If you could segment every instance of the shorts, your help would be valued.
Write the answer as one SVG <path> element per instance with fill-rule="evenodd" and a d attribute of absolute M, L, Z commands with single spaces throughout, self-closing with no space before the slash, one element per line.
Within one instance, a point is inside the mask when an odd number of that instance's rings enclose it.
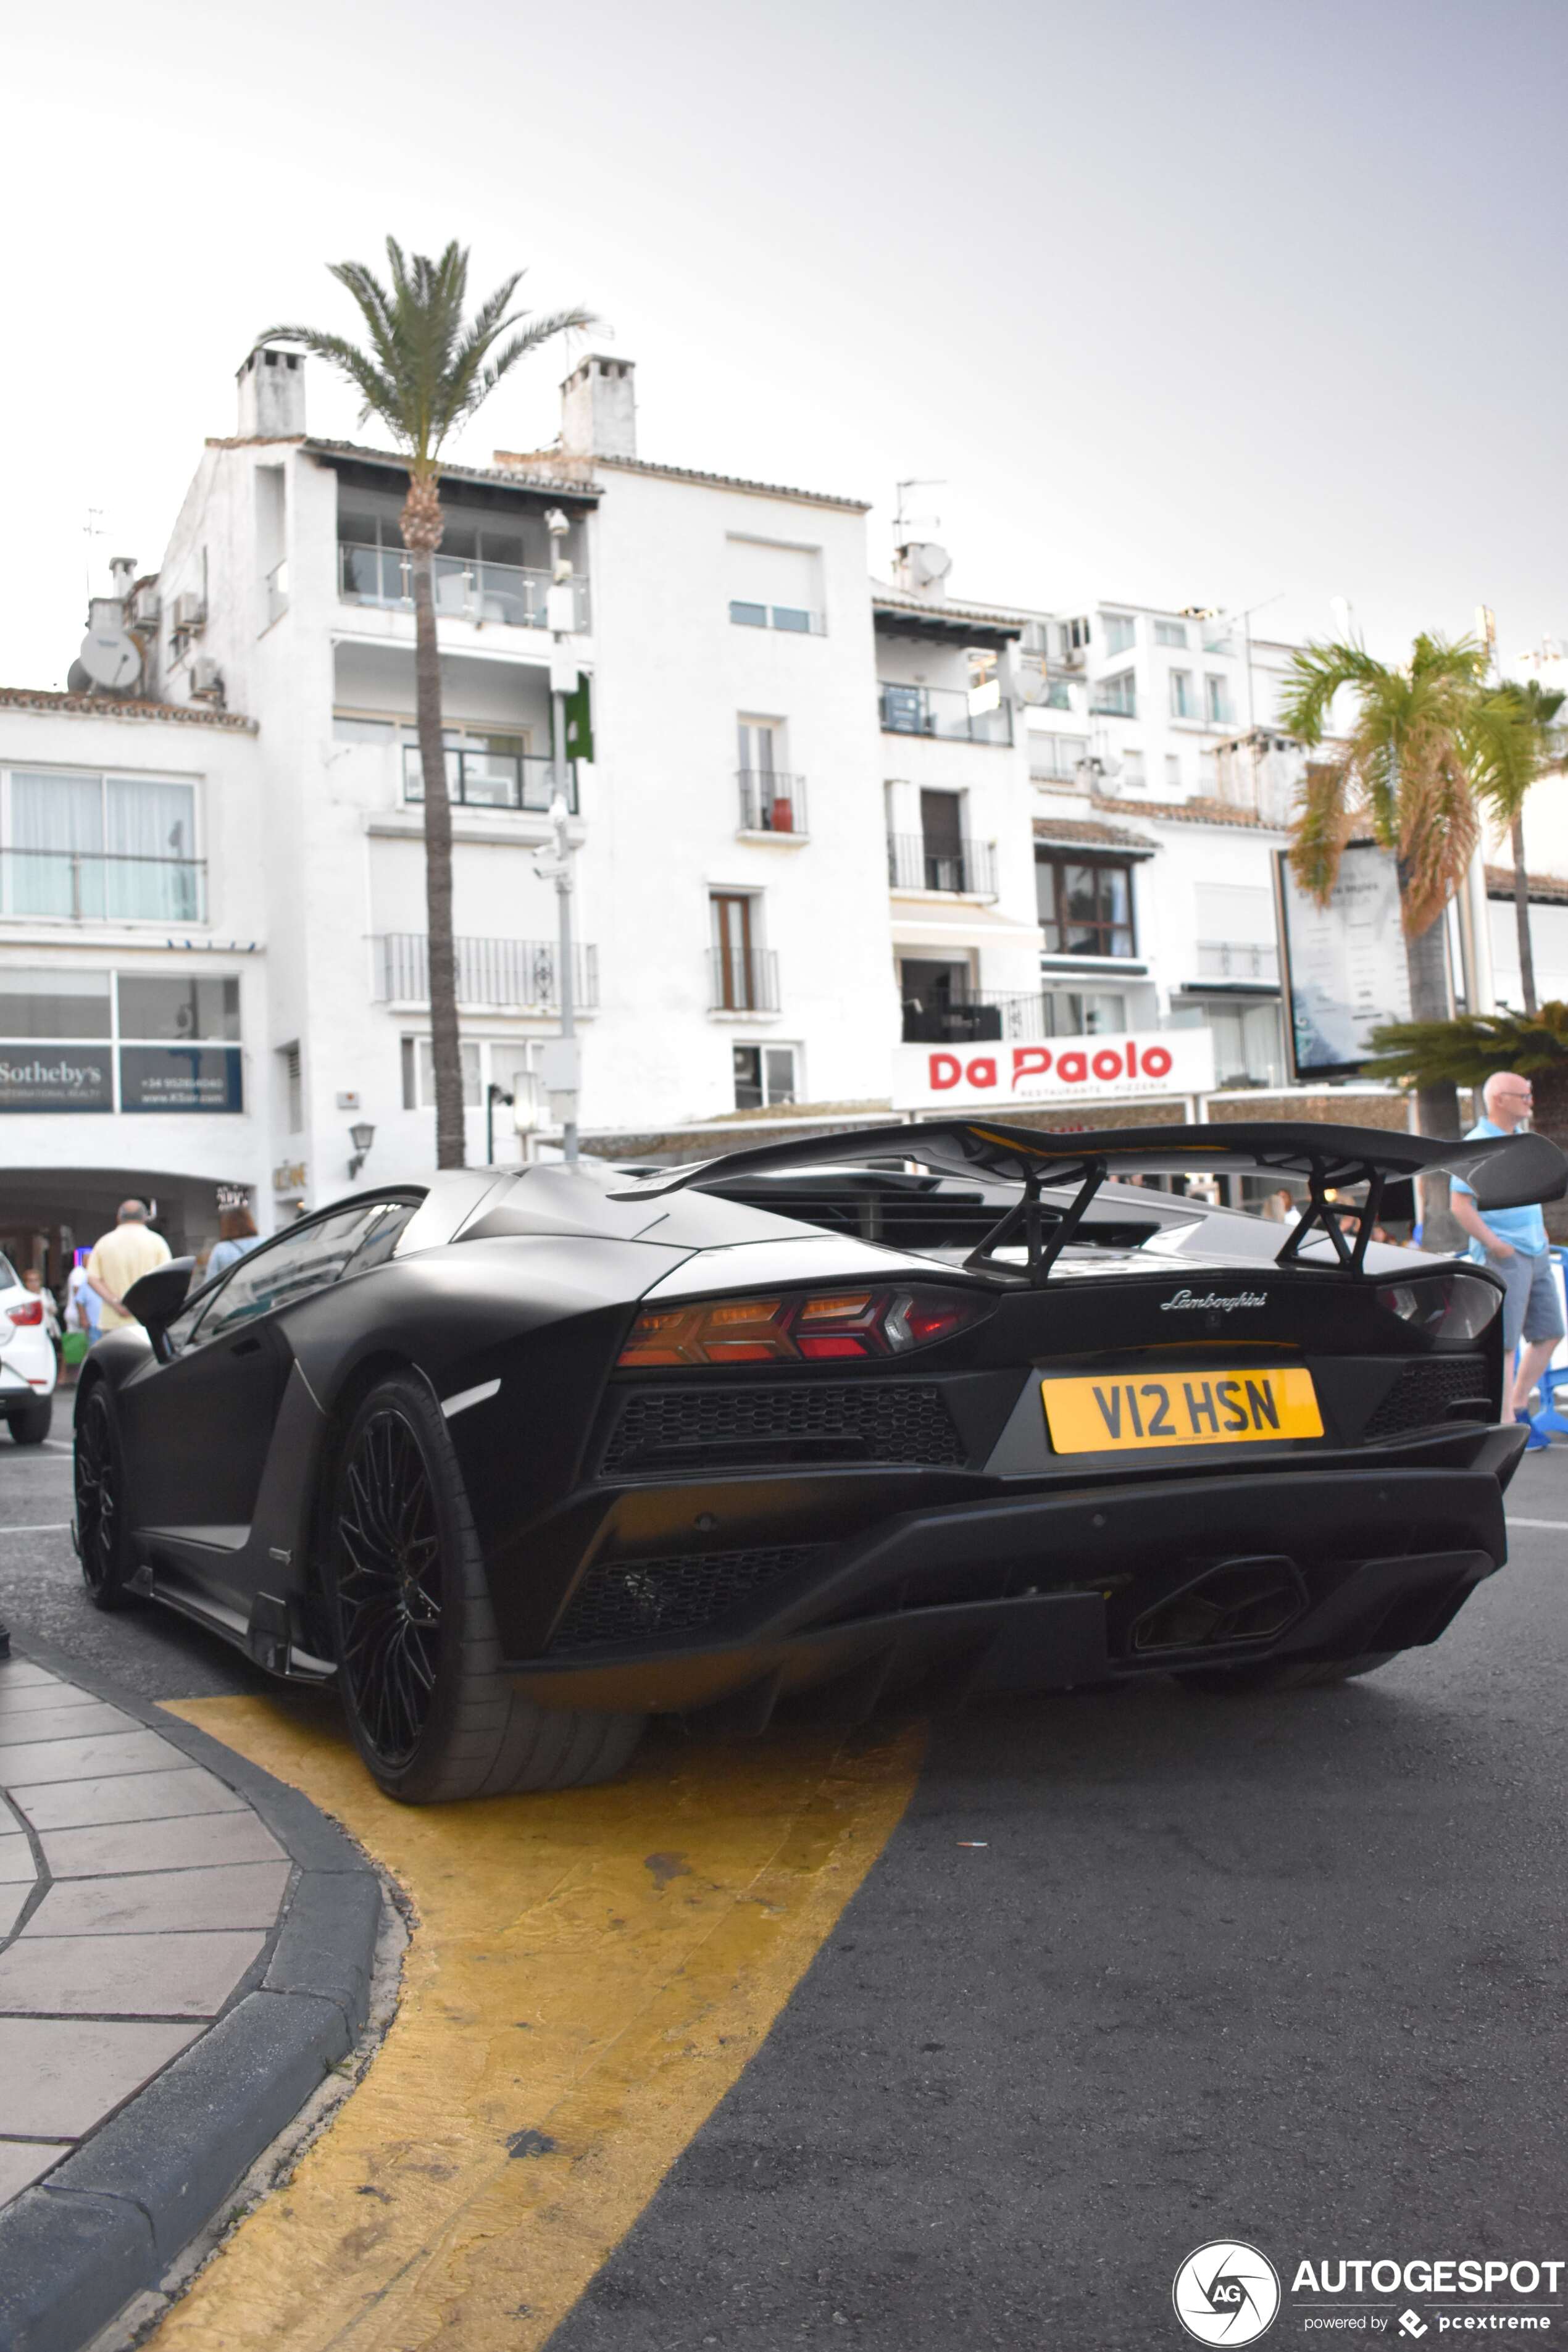
<path fill-rule="evenodd" d="M 1504 1315 L 1504 1344 L 1506 1356 L 1510 1360 L 1522 1338 L 1525 1342 L 1561 1340 L 1564 1336 L 1564 1326 L 1550 1251 L 1532 1255 L 1516 1250 L 1510 1258 L 1503 1259 L 1488 1251 L 1484 1264 L 1505 1283 Z"/>

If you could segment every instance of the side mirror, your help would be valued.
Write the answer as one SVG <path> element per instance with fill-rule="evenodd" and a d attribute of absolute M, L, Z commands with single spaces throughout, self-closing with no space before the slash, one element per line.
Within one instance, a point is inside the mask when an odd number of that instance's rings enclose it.
<path fill-rule="evenodd" d="M 174 1259 L 139 1278 L 124 1296 L 124 1306 L 148 1331 L 157 1356 L 163 1360 L 167 1355 L 165 1332 L 184 1304 L 195 1265 L 193 1255 Z"/>

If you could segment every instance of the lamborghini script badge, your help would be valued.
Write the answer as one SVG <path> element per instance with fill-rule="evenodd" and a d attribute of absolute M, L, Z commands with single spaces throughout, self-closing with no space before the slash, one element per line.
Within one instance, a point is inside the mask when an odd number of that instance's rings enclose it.
<path fill-rule="evenodd" d="M 1248 1292 L 1226 1295 L 1212 1293 L 1198 1295 L 1185 1287 L 1161 1303 L 1163 1311 L 1183 1310 L 1230 1312 L 1239 1309 L 1261 1309 L 1268 1303 L 1265 1295 Z"/>

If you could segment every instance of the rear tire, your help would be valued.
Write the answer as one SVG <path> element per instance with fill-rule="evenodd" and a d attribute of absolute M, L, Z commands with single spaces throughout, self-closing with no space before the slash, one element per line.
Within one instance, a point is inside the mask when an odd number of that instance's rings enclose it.
<path fill-rule="evenodd" d="M 1370 1653 L 1342 1660 L 1205 1668 L 1177 1676 L 1184 1687 L 1200 1694 L 1229 1696 L 1264 1695 L 1331 1685 L 1373 1672 L 1389 1663 L 1397 1653 Z"/>
<path fill-rule="evenodd" d="M 79 1407 L 75 1434 L 74 1483 L 78 1549 L 84 1580 L 92 1605 L 108 1612 L 125 1607 L 132 1598 L 128 1586 L 135 1567 L 126 1524 L 126 1487 L 120 1433 L 110 1395 L 102 1380 L 96 1381 Z"/>
<path fill-rule="evenodd" d="M 8 1420 L 12 1442 L 18 1445 L 40 1445 L 48 1436 L 52 1422 L 53 1401 L 52 1396 L 34 1403 L 25 1410 L 12 1414 Z"/>
<path fill-rule="evenodd" d="M 410 1374 L 380 1381 L 359 1403 L 343 1438 L 334 1482 L 327 1591 L 345 1710 L 360 1753 L 381 1790 L 400 1801 L 423 1805 L 520 1790 L 556 1790 L 604 1781 L 624 1768 L 641 1737 L 647 1717 L 542 1708 L 515 1692 L 505 1675 L 482 1555 L 444 1419 L 424 1383 Z"/>

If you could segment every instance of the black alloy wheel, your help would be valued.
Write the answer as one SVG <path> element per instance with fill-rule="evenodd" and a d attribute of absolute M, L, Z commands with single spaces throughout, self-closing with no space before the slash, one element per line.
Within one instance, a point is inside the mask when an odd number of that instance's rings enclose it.
<path fill-rule="evenodd" d="M 441 1545 L 432 1478 L 414 1426 L 395 1403 L 387 1402 L 360 1423 L 343 1469 L 339 1531 L 343 1553 L 338 1579 L 340 1665 L 363 1736 L 384 1768 L 396 1770 L 407 1765 L 425 1733 L 437 1685 L 443 1637 Z"/>
<path fill-rule="evenodd" d="M 128 1583 L 132 1569 L 125 1528 L 125 1490 L 119 1435 L 112 1403 L 102 1381 L 97 1381 L 79 1409 L 75 1438 L 74 1475 L 77 1539 L 83 1577 L 94 1606 L 109 1612 L 123 1607 L 129 1599 Z"/>
<path fill-rule="evenodd" d="M 524 1790 L 557 1790 L 606 1780 L 627 1761 L 644 1728 L 644 1717 L 540 1706 L 513 1689 L 497 1630 L 486 1564 L 447 1424 L 429 1385 L 412 1372 L 384 1379 L 361 1400 L 345 1427 L 328 1498 L 326 1594 L 345 1708 L 361 1755 L 382 1790 L 403 1802 L 430 1803 Z"/>

